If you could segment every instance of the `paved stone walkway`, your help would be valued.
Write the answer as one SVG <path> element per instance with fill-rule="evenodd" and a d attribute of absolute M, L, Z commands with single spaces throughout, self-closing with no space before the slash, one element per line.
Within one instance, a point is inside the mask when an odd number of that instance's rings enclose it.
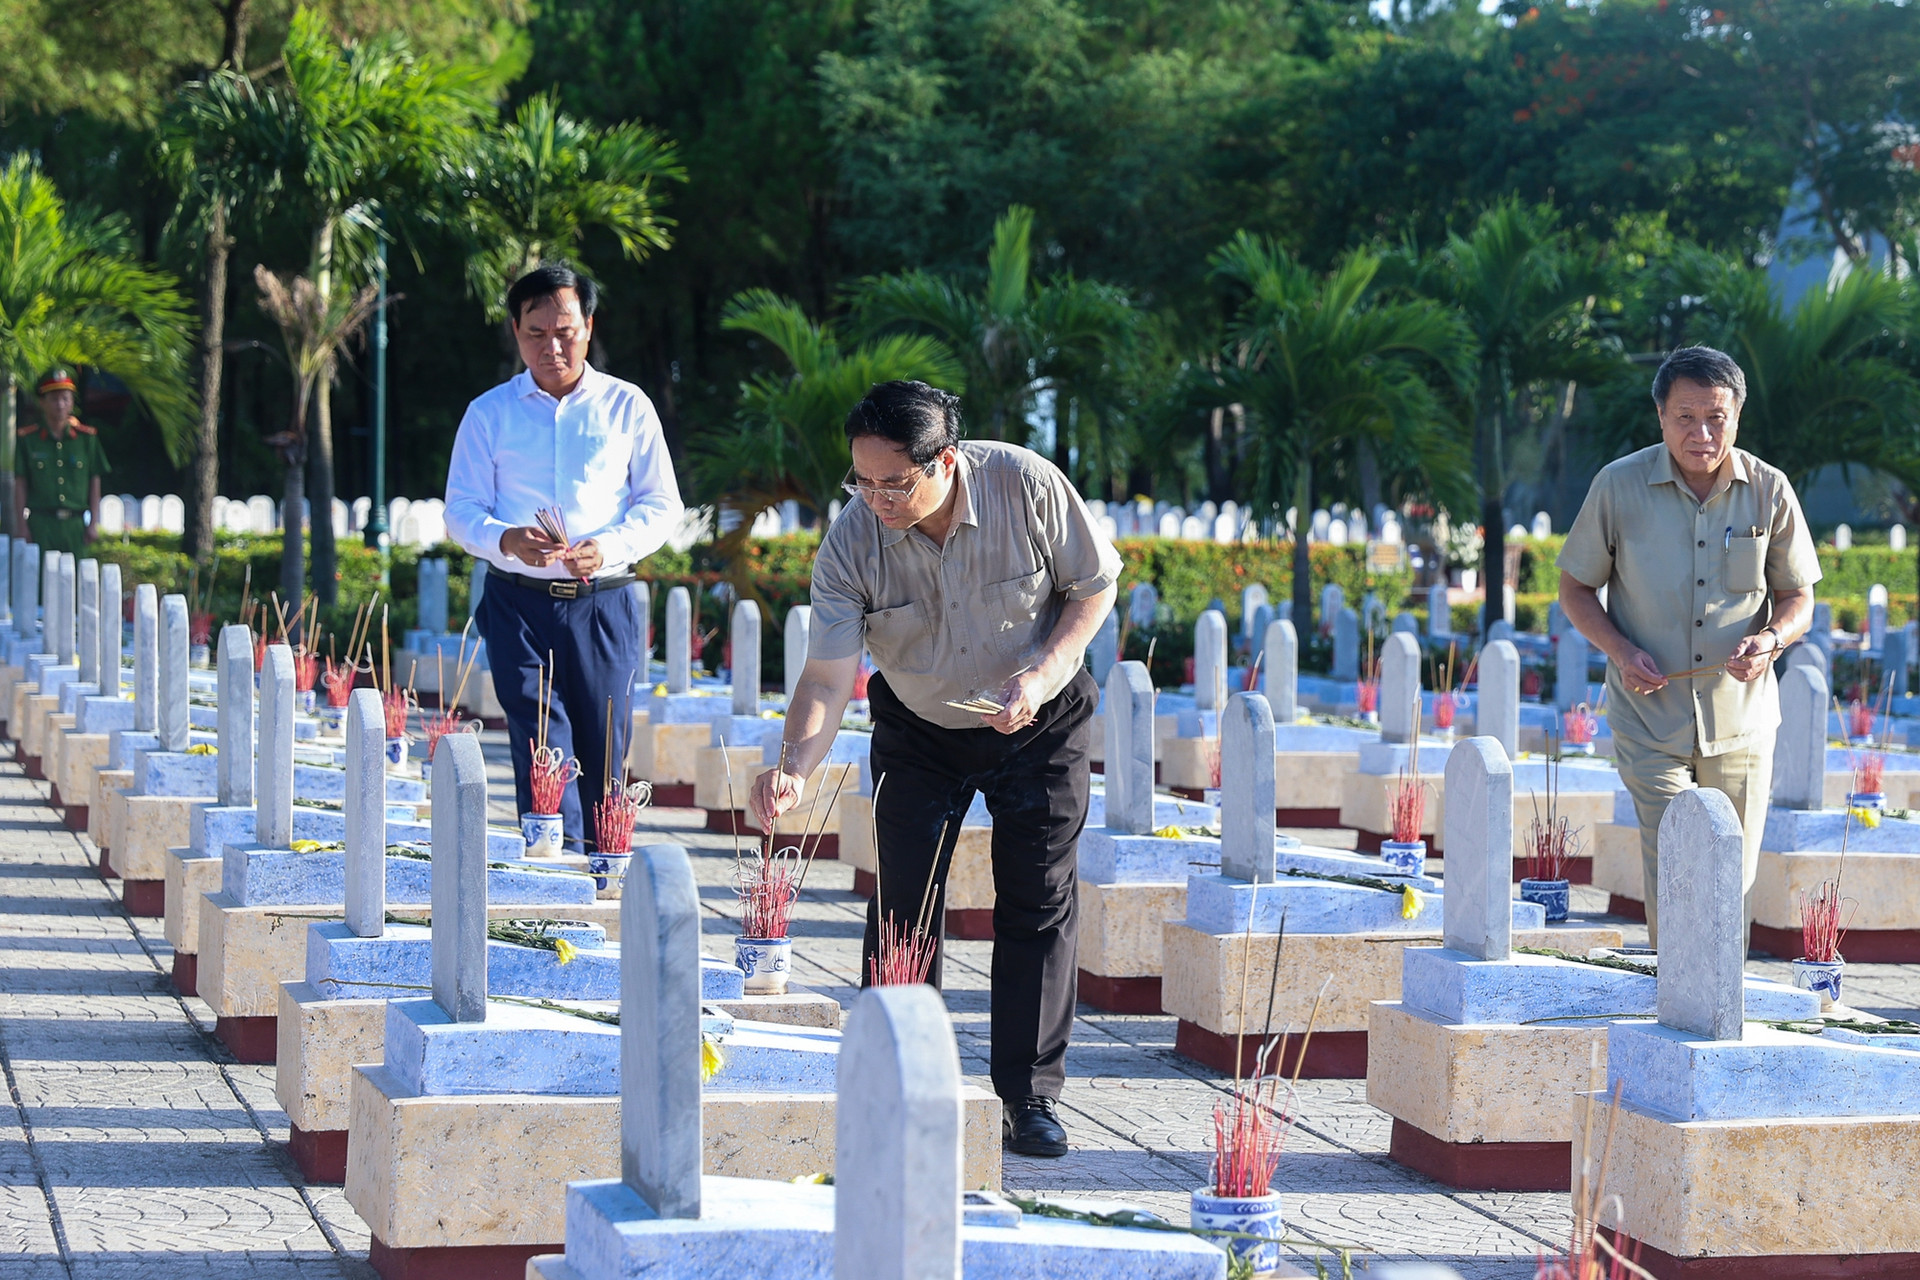
<path fill-rule="evenodd" d="M 236 1065 L 210 1035 L 210 1010 L 173 994 L 164 976 L 170 961 L 157 921 L 130 921 L 92 870 L 97 854 L 84 837 L 65 832 L 47 803 L 45 786 L 0 763 L 0 1062 L 8 1092 L 0 1113 L 0 1280 L 368 1278 L 366 1230 L 337 1187 L 306 1186 L 283 1151 L 287 1120 L 274 1101 L 271 1068 Z M 1531 1278 L 1535 1254 L 1563 1240 L 1569 1226 L 1564 1195 L 1450 1192 L 1387 1161 L 1388 1119 L 1365 1103 L 1363 1082 L 1303 1082 L 1298 1119 L 1279 1177 L 1297 1233 L 1368 1247 L 1379 1257 L 1444 1260 L 1470 1280 Z M 1184 1221 L 1188 1190 L 1206 1178 L 1210 1115 L 1227 1083 L 1172 1053 L 1172 1019 L 1102 1015 L 1083 1007 L 1070 1054 L 1063 1110 L 1075 1147 L 1063 1161 L 1006 1160 L 1008 1188 L 1127 1200 Z M 851 871 L 840 863 L 817 864 L 798 917 L 797 978 L 847 1001 L 855 991 L 863 903 L 850 893 Z M 710 953 L 725 954 L 733 933 L 731 840 L 690 829 L 693 811 L 651 813 L 648 826 L 698 849 Z M 947 990 L 968 1072 L 984 1082 L 989 944 L 958 942 L 949 951 Z M 1920 966 L 1856 966 L 1849 991 L 1875 1011 L 1911 1015 L 1920 1004 Z M 504 798 L 504 741 L 488 741 Z"/>

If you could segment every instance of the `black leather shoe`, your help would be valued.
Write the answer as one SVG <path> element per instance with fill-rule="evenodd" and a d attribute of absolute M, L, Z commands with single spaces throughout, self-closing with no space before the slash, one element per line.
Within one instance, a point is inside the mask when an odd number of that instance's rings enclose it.
<path fill-rule="evenodd" d="M 1067 1136 L 1057 1117 L 1055 1099 L 1036 1095 L 1007 1107 L 1003 1119 L 1003 1138 L 1006 1149 L 1024 1156 L 1054 1158 L 1063 1157 L 1068 1151 Z"/>

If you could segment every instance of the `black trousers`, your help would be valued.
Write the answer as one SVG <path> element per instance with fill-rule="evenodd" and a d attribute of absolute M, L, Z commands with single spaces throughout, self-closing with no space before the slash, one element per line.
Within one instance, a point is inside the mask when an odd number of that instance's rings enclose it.
<path fill-rule="evenodd" d="M 1090 723 L 1100 690 L 1084 669 L 1024 729 L 1007 736 L 989 728 L 955 730 L 932 725 L 908 710 L 877 673 L 868 687 L 874 730 L 870 759 L 878 791 L 874 816 L 880 890 L 868 910 L 862 976 L 870 972 L 882 906 L 899 927 L 912 927 L 932 879 L 934 931 L 944 919 L 944 886 L 963 816 L 979 791 L 993 819 L 991 844 L 995 894 L 990 1026 L 992 1083 L 998 1096 L 1013 1103 L 1033 1095 L 1059 1097 L 1077 995 L 1076 846 L 1088 812 Z M 930 980 L 939 986 L 939 953 Z"/>
<path fill-rule="evenodd" d="M 489 577 L 475 618 L 509 732 L 519 813 L 531 811 L 530 758 L 537 727 L 541 665 L 551 660 L 553 675 L 547 745 L 579 760 L 580 776 L 563 793 L 561 812 L 569 852 L 593 848 L 592 813 L 604 796 L 610 771 L 622 768 L 630 734 L 632 690 L 641 659 L 639 611 L 631 589 L 616 588 L 570 599 L 558 599 L 495 575 Z M 607 756 L 609 698 L 612 706 L 612 757 Z"/>

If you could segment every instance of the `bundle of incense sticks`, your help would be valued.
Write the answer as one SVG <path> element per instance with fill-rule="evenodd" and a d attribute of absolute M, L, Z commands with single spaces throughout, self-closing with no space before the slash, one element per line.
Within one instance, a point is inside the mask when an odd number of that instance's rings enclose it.
<path fill-rule="evenodd" d="M 567 529 L 561 508 L 555 507 L 539 508 L 535 514 L 536 521 L 547 536 L 565 548 L 570 550 L 573 546 L 573 541 Z M 583 574 L 579 580 L 584 583 L 589 579 Z"/>
<path fill-rule="evenodd" d="M 776 846 L 772 820 L 761 840 L 757 858 L 749 863 L 743 857 L 735 822 L 736 894 L 742 906 L 742 936 L 753 939 L 775 939 L 788 937 L 792 914 L 823 838 L 827 822 L 838 802 L 848 774 L 842 770 L 833 793 L 823 807 L 817 793 L 803 827 L 799 843 Z M 729 760 L 724 762 L 727 766 L 728 806 L 737 806 Z M 783 742 L 779 767 L 784 773 L 786 746 Z"/>
<path fill-rule="evenodd" d="M 1209 1181 L 1217 1196 L 1263 1196 L 1270 1188 L 1287 1135 L 1295 1122 L 1297 1085 L 1332 975 L 1326 977 L 1313 1005 L 1304 1036 L 1297 1051 L 1293 1079 L 1286 1082 L 1283 1063 L 1290 1025 L 1275 1035 L 1271 1026 L 1284 945 L 1286 923 L 1283 909 L 1275 944 L 1266 1012 L 1250 1074 L 1244 1057 L 1249 1014 L 1247 1003 L 1253 945 L 1251 916 L 1243 943 L 1243 966 L 1234 1054 L 1235 1076 L 1230 1105 L 1217 1103 L 1214 1111 L 1215 1153 Z M 1284 1082 L 1288 1095 L 1283 1103 L 1278 1094 Z"/>
<path fill-rule="evenodd" d="M 876 838 L 875 857 L 875 901 L 879 924 L 876 952 L 869 965 L 869 985 L 913 985 L 927 982 L 936 955 L 939 923 L 935 914 L 940 908 L 940 896 L 935 893 L 935 885 L 944 880 L 940 858 L 942 848 L 946 846 L 955 819 L 950 817 L 934 850 L 918 913 L 911 927 L 885 909 Z M 874 802 L 878 804 L 884 774 L 876 783 Z"/>

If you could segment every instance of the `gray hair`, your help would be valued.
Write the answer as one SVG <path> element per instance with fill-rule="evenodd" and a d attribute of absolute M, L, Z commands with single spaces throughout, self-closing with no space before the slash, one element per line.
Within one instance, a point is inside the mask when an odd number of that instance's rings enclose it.
<path fill-rule="evenodd" d="M 1655 375 L 1652 386 L 1652 397 L 1659 408 L 1664 409 L 1673 381 L 1683 378 L 1706 386 L 1725 388 L 1732 392 L 1736 409 L 1743 406 L 1747 391 L 1745 377 L 1738 364 L 1726 353 L 1707 346 L 1691 346 L 1676 349 L 1662 363 Z"/>

